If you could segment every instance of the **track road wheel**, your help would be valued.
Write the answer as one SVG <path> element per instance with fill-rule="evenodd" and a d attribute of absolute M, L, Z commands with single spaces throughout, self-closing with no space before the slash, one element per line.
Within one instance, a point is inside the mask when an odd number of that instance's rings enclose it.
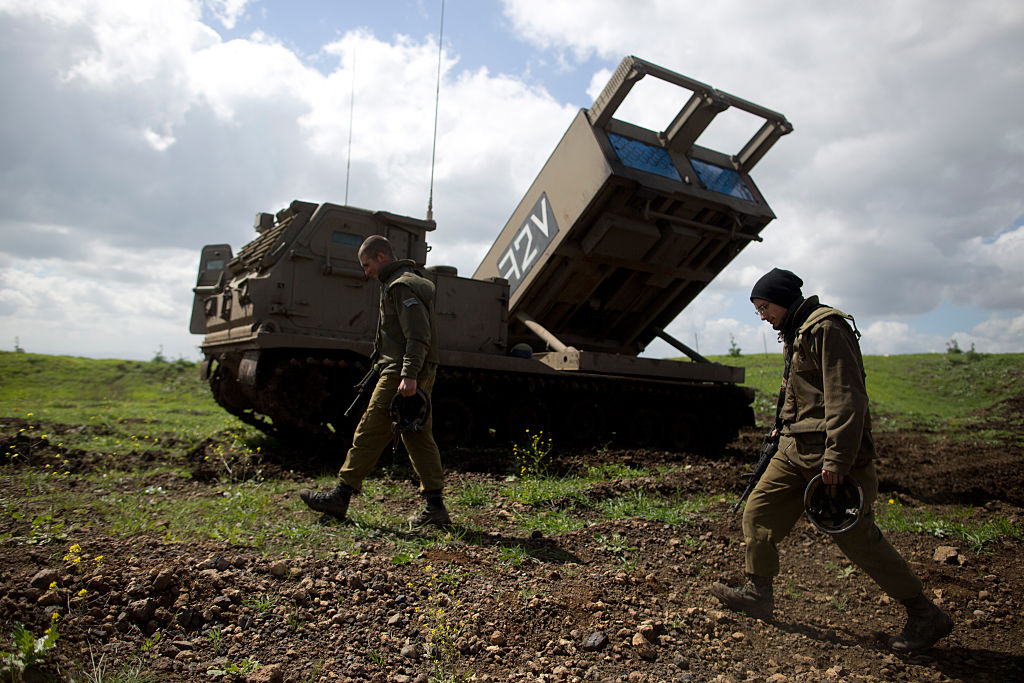
<path fill-rule="evenodd" d="M 434 399 L 431 409 L 433 413 L 433 432 L 435 440 L 441 447 L 457 447 L 466 446 L 472 443 L 475 427 L 475 419 L 472 409 L 466 401 L 460 398 L 452 397 L 442 397 Z"/>
<path fill-rule="evenodd" d="M 662 439 L 664 424 L 662 417 L 654 407 L 639 406 L 633 411 L 628 418 L 626 429 L 629 445 L 641 448 L 650 448 L 659 446 Z"/>
<path fill-rule="evenodd" d="M 549 413 L 546 404 L 533 397 L 528 397 L 509 404 L 506 416 L 506 433 L 509 440 L 514 442 L 522 439 L 528 430 L 534 434 L 541 434 L 549 429 Z"/>
<path fill-rule="evenodd" d="M 693 449 L 698 441 L 698 423 L 692 415 L 686 414 L 678 414 L 668 418 L 665 437 L 666 445 L 669 449 L 678 452 L 684 452 Z"/>
<path fill-rule="evenodd" d="M 572 404 L 561 418 L 559 422 L 558 435 L 570 443 L 578 444 L 593 443 L 599 440 L 606 431 L 605 412 L 596 402 L 583 400 Z"/>

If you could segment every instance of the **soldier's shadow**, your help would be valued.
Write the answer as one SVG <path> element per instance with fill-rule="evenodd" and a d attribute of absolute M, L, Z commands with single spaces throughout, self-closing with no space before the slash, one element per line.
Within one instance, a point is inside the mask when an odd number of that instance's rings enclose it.
<path fill-rule="evenodd" d="M 561 547 L 555 540 L 540 536 L 520 537 L 497 533 L 484 532 L 469 529 L 456 525 L 452 527 L 458 529 L 464 542 L 481 547 L 491 547 L 495 546 L 525 553 L 529 557 L 540 562 L 558 564 L 583 562 L 580 558 Z"/>
<path fill-rule="evenodd" d="M 880 632 L 859 632 L 844 627 L 832 628 L 820 628 L 811 624 L 776 620 L 772 624 L 780 630 L 832 645 L 851 646 L 893 654 L 905 663 L 931 668 L 954 680 L 971 680 L 976 683 L 1024 681 L 1024 656 L 1003 652 L 950 645 L 942 641 L 926 651 L 915 653 L 898 653 L 889 648 L 887 635 Z"/>
<path fill-rule="evenodd" d="M 774 619 L 771 624 L 780 630 L 792 634 L 801 636 L 825 643 L 847 646 L 874 646 L 875 636 L 855 632 L 845 627 L 836 627 L 820 628 L 811 624 L 799 622 L 791 622 Z"/>
<path fill-rule="evenodd" d="M 456 524 L 441 526 L 431 526 L 415 527 L 408 523 L 396 526 L 348 521 L 332 522 L 324 519 L 322 523 L 357 525 L 369 531 L 368 536 L 374 538 L 390 536 L 406 541 L 417 542 L 423 541 L 425 535 L 432 535 L 436 538 L 452 541 L 485 548 L 496 547 L 509 550 L 506 560 L 512 563 L 528 558 L 541 563 L 554 564 L 581 563 L 582 559 L 563 548 L 553 539 L 532 535 L 528 537 L 521 537 L 497 533 L 484 532 Z"/>

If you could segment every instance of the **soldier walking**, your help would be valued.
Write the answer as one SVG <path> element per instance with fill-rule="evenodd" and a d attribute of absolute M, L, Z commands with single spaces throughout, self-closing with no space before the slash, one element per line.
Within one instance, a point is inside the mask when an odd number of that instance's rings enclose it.
<path fill-rule="evenodd" d="M 396 394 L 411 398 L 419 389 L 429 398 L 435 379 L 438 361 L 438 339 L 435 312 L 435 285 L 416 269 L 416 263 L 410 259 L 396 260 L 392 245 L 384 236 L 374 235 L 365 239 L 358 251 L 358 257 L 366 276 L 378 278 L 381 286 L 377 337 L 375 341 L 378 354 L 375 365 L 380 374 L 366 408 L 355 430 L 352 445 L 340 470 L 338 484 L 327 493 L 304 489 L 299 495 L 308 507 L 334 519 L 345 520 L 351 496 L 361 491 L 363 481 L 373 470 L 383 450 L 394 437 L 389 407 Z M 419 430 L 402 432 L 401 437 L 420 482 L 420 492 L 425 501 L 425 508 L 407 520 L 416 525 L 429 524 L 450 525 L 450 518 L 442 497 L 444 477 L 439 450 L 432 434 L 432 412 Z"/>
<path fill-rule="evenodd" d="M 924 650 L 952 631 L 954 621 L 922 594 L 922 583 L 877 527 L 872 510 L 878 486 L 863 363 L 855 326 L 851 329 L 852 316 L 819 303 L 817 295 L 804 299 L 801 290 L 803 281 L 792 272 L 776 268 L 758 280 L 749 296 L 758 315 L 779 332 L 784 344 L 785 368 L 778 413 L 780 429 L 778 449 L 745 505 L 742 526 L 745 543 L 747 583 L 738 589 L 716 582 L 710 590 L 728 608 L 768 621 L 774 610 L 773 579 L 779 572 L 778 543 L 786 537 L 804 510 L 803 493 L 808 482 L 819 474 L 825 486 L 845 485 L 847 476 L 853 476 L 863 489 L 866 512 L 851 529 L 830 535 L 844 553 L 888 594 L 907 608 L 907 623 L 900 634 L 889 638 L 890 648 L 899 651 Z"/>

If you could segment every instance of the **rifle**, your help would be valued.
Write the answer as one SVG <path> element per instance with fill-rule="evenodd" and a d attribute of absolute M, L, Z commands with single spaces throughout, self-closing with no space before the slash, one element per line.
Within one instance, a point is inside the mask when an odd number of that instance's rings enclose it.
<path fill-rule="evenodd" d="M 782 425 L 781 413 L 783 409 L 790 370 L 792 357 L 792 342 L 787 340 L 784 353 L 785 363 L 782 381 L 777 400 L 776 411 L 776 417 L 772 428 L 763 439 L 758 460 L 752 472 L 742 475 L 749 480 L 745 490 L 737 502 L 732 508 L 733 515 L 752 491 L 766 470 L 770 461 L 777 451 Z"/>
<path fill-rule="evenodd" d="M 737 502 L 732 508 L 731 512 L 734 514 L 752 491 L 766 470 L 770 461 L 778 449 L 779 439 L 779 423 L 777 420 L 775 426 L 764 438 L 761 445 L 759 458 L 752 472 L 743 475 L 743 477 L 749 480 L 745 490 Z"/>
<path fill-rule="evenodd" d="M 379 354 L 380 342 L 380 338 L 382 331 L 382 320 L 380 314 L 378 317 L 372 352 L 369 360 L 370 364 L 370 368 L 366 375 L 354 387 L 356 394 L 352 402 L 343 414 L 346 419 L 350 418 L 352 412 L 360 402 L 364 394 L 368 391 L 372 391 L 376 384 L 381 374 L 376 365 Z M 382 289 L 381 296 L 383 299 L 384 294 Z"/>
<path fill-rule="evenodd" d="M 380 376 L 380 372 L 375 366 L 371 366 L 371 368 L 358 384 L 355 385 L 356 394 L 351 404 L 344 413 L 344 418 L 349 418 L 352 412 L 360 402 L 364 394 L 368 391 L 372 391 L 376 384 Z"/>

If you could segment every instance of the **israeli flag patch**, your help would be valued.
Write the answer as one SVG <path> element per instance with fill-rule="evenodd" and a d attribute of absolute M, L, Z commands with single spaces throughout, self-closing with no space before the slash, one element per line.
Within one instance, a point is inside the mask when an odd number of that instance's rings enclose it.
<path fill-rule="evenodd" d="M 418 300 L 414 297 L 411 297 L 401 302 L 407 308 L 419 304 Z"/>

